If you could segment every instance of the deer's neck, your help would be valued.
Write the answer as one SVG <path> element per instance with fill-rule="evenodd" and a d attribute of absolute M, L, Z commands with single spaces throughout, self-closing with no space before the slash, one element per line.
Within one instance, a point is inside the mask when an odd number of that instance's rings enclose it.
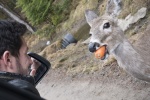
<path fill-rule="evenodd" d="M 128 72 L 132 75 L 137 78 L 145 81 L 150 82 L 150 65 L 142 59 L 142 57 L 134 48 L 126 39 L 125 41 L 117 46 L 116 49 L 115 48 L 113 52 L 112 52 L 116 59 L 120 67 L 122 67 Z"/>
<path fill-rule="evenodd" d="M 122 67 L 126 70 L 131 73 L 133 73 L 133 71 L 137 71 L 138 72 L 140 68 L 140 67 L 144 66 L 143 64 L 143 60 L 141 56 L 133 47 L 128 41 L 129 40 L 127 40 L 123 41 L 121 44 L 119 44 L 115 50 L 113 52 L 114 55 L 117 60 L 118 63 L 120 67 Z"/>

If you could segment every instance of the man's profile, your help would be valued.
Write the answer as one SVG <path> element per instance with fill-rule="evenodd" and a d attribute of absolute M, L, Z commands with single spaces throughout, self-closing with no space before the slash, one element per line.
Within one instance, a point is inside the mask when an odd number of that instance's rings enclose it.
<path fill-rule="evenodd" d="M 22 88 L 31 92 L 37 95 L 39 95 L 39 94 L 34 85 L 34 79 L 33 77 L 29 75 L 29 66 L 30 66 L 35 62 L 32 62 L 31 58 L 28 56 L 27 51 L 28 53 L 28 48 L 26 43 L 23 37 L 27 29 L 25 25 L 22 24 L 15 21 L 12 21 L 0 20 L 0 81 L 6 82 L 15 86 Z M 35 69 L 34 72 L 35 74 Z M 32 71 L 31 72 L 32 74 Z"/>

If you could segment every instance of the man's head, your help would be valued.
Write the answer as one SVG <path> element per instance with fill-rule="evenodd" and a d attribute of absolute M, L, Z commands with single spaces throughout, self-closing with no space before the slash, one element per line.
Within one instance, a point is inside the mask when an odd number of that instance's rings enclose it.
<path fill-rule="evenodd" d="M 31 59 L 30 58 L 27 54 L 28 48 L 25 41 L 24 42 L 23 35 L 25 34 L 26 30 L 26 26 L 20 23 L 13 21 L 8 21 L 0 20 L 0 71 L 5 71 L 9 72 L 22 74 L 27 75 L 28 73 L 28 68 L 32 63 Z"/>

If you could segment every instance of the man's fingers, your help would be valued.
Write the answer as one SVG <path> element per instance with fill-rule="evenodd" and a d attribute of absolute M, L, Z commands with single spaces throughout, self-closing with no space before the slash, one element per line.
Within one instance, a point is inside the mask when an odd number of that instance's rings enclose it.
<path fill-rule="evenodd" d="M 31 66 L 31 70 L 30 75 L 34 77 L 36 73 L 36 71 L 41 64 L 40 62 L 35 59 L 31 57 L 32 62 L 33 62 Z"/>
<path fill-rule="evenodd" d="M 36 69 L 32 69 L 30 73 L 30 76 L 34 77 L 36 73 Z"/>
<path fill-rule="evenodd" d="M 33 62 L 31 66 L 31 69 L 38 69 L 38 67 L 42 64 L 40 62 L 33 58 L 31 58 L 32 62 Z"/>

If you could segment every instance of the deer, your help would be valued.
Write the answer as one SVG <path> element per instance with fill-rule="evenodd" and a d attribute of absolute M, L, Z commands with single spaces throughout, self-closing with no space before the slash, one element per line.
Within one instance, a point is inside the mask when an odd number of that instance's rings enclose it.
<path fill-rule="evenodd" d="M 94 11 L 90 10 L 89 9 L 85 11 L 85 16 L 86 20 L 90 27 L 90 32 L 89 30 L 90 37 L 90 41 L 88 45 L 89 51 L 93 53 L 99 48 L 102 46 L 105 46 L 106 48 L 105 54 L 102 60 L 108 59 L 108 57 L 110 54 L 114 56 L 114 57 L 117 61 L 118 65 L 123 68 L 126 72 L 130 74 L 137 79 L 142 80 L 148 82 L 150 82 L 150 39 L 149 41 L 150 34 L 150 30 L 148 29 L 143 33 L 142 34 L 136 42 L 135 45 L 129 42 L 128 38 L 125 36 L 124 31 L 121 27 L 119 21 L 117 17 L 121 11 L 122 4 L 121 0 L 108 0 L 108 1 L 105 13 L 101 16 L 98 16 Z"/>

